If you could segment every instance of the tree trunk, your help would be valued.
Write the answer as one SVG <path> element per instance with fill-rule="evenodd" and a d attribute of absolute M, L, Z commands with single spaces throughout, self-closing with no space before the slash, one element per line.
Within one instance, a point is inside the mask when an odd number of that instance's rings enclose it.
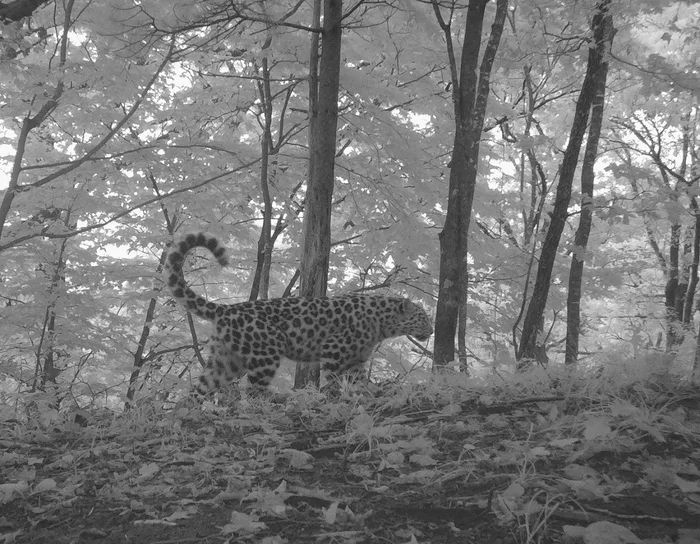
<path fill-rule="evenodd" d="M 436 367 L 443 366 L 454 360 L 455 348 L 455 338 L 460 310 L 466 321 L 468 245 L 467 241 L 478 168 L 479 147 L 490 86 L 490 74 L 499 44 L 507 11 L 508 0 L 498 0 L 496 13 L 480 67 L 478 63 L 485 10 L 488 0 L 477 0 L 469 2 L 465 26 L 459 77 L 457 71 L 452 38 L 451 21 L 443 20 L 438 0 L 433 0 L 433 9 L 446 41 L 452 77 L 455 118 L 455 131 L 448 189 L 447 212 L 443 229 L 439 235 L 440 249 L 440 265 L 438 295 L 435 325 L 434 361 Z"/>
<path fill-rule="evenodd" d="M 134 355 L 134 364 L 130 375 L 128 388 L 126 393 L 125 410 L 128 410 L 132 407 L 132 403 L 137 390 L 137 383 L 143 367 L 147 359 L 144 355 L 146 351 L 146 345 L 150 336 L 151 326 L 154 320 L 155 311 L 157 307 L 158 300 L 158 296 L 153 296 L 150 300 L 144 319 L 140 337 Z M 160 277 L 163 272 L 169 248 L 167 248 L 161 254 L 156 271 L 156 277 Z M 160 292 L 160 287 L 155 287 L 156 295 Z"/>
<path fill-rule="evenodd" d="M 700 258 L 700 210 L 698 206 L 697 200 L 694 195 L 691 199 L 691 208 L 695 217 L 694 226 L 693 238 L 692 261 L 689 274 L 689 284 L 686 295 L 686 303 L 684 307 L 683 319 L 683 323 L 687 326 L 689 330 L 693 330 L 690 326 L 693 320 L 694 303 L 695 291 L 696 293 L 699 278 Z"/>
<path fill-rule="evenodd" d="M 521 212 L 523 233 L 523 248 L 527 250 L 529 254 L 522 294 L 521 303 L 518 314 L 512 325 L 512 341 L 516 357 L 519 349 L 518 333 L 521 327 L 521 322 L 526 312 L 532 286 L 533 272 L 537 257 L 537 233 L 545 227 L 548 217 L 544 212 L 549 186 L 545 172 L 532 148 L 522 150 L 520 157 L 520 199 L 523 203 Z M 525 66 L 523 86 L 527 102 L 525 119 L 524 136 L 529 139 L 533 126 L 536 122 L 535 114 L 537 101 L 537 85 L 533 84 L 530 66 Z M 525 196 L 526 178 L 529 189 L 529 199 Z M 538 326 L 538 330 L 542 330 L 543 319 Z M 525 172 L 529 165 L 529 177 Z M 544 226 L 540 224 L 545 216 Z"/>
<path fill-rule="evenodd" d="M 250 292 L 249 300 L 265 299 L 269 298 L 269 277 L 272 248 L 272 201 L 269 188 L 269 177 L 270 155 L 274 152 L 271 127 L 273 110 L 273 100 L 270 87 L 270 73 L 266 56 L 262 60 L 262 80 L 258 82 L 258 92 L 264 117 L 261 150 L 261 161 L 260 182 L 263 201 L 263 220 L 257 250 L 256 267 Z M 269 38 L 263 49 L 269 48 L 270 42 Z"/>
<path fill-rule="evenodd" d="M 124 408 L 126 411 L 130 410 L 137 390 L 137 385 L 142 374 L 144 364 L 148 361 L 149 357 L 145 355 L 147 343 L 150 337 L 151 327 L 154 320 L 154 316 L 162 286 L 155 288 L 155 295 L 150 299 L 139 339 L 134 354 L 134 362 L 129 381 Z M 161 203 L 161 209 L 166 227 L 171 240 L 177 229 L 179 220 L 177 213 L 171 214 L 166 206 Z M 186 315 L 190 325 L 190 329 L 193 333 L 194 349 L 200 362 L 203 362 L 194 330 L 193 317 L 188 311 Z M 156 277 L 161 277 L 170 247 L 162 251 L 156 271 Z M 155 175 L 149 175 L 154 194 L 161 195 Z"/>
<path fill-rule="evenodd" d="M 575 236 L 575 248 L 573 252 L 569 278 L 567 304 L 567 326 L 565 356 L 565 364 L 575 365 L 578 357 L 581 318 L 580 314 L 581 290 L 586 249 L 592 225 L 593 213 L 594 167 L 598 151 L 598 144 L 602 127 L 608 66 L 607 55 L 610 49 L 614 35 L 614 29 L 611 15 L 605 15 L 598 26 L 594 28 L 595 52 L 600 58 L 600 66 L 596 78 L 588 137 L 582 165 L 581 180 L 581 191 L 582 195 L 580 220 Z"/>
<path fill-rule="evenodd" d="M 317 100 L 312 99 L 317 95 L 315 90 L 310 91 L 309 157 L 309 177 L 307 186 L 300 272 L 300 295 L 308 297 L 326 295 L 331 243 L 331 210 L 334 181 L 340 64 L 341 60 L 342 18 L 342 0 L 323 0 L 323 28 L 322 51 L 317 82 L 313 77 L 314 47 L 312 43 L 312 64 L 310 76 L 310 86 L 318 91 Z M 299 388 L 311 383 L 320 384 L 320 369 L 318 364 L 297 365 L 294 387 Z"/>
<path fill-rule="evenodd" d="M 693 368 L 691 374 L 691 385 L 700 385 L 700 332 L 696 339 L 696 344 L 694 361 Z"/>
<path fill-rule="evenodd" d="M 57 386 L 57 378 L 64 369 L 60 367 L 59 362 L 62 357 L 59 347 L 62 343 L 59 334 L 60 324 L 56 322 L 59 318 L 56 311 L 59 300 L 66 298 L 66 248 L 68 243 L 67 239 L 63 239 L 58 242 L 57 251 L 52 263 L 46 267 L 51 269 L 50 283 L 48 288 L 47 305 L 40 339 L 36 349 L 36 372 L 32 389 L 47 392 L 47 384 L 50 388 L 49 394 L 53 396 L 52 407 L 58 411 L 61 401 Z M 70 210 L 65 210 L 65 217 L 60 218 L 66 229 L 74 228 L 75 224 L 71 223 Z"/>
<path fill-rule="evenodd" d="M 544 350 L 540 337 L 538 324 L 542 322 L 552 276 L 553 267 L 557 255 L 560 239 L 566 223 L 574 178 L 580 150 L 587 125 L 591 106 L 595 97 L 597 75 L 603 60 L 594 48 L 590 48 L 588 57 L 587 70 L 576 107 L 568 144 L 562 162 L 559 181 L 549 227 L 546 234 L 540 257 L 535 284 L 524 322 L 517 358 L 519 362 L 518 368 L 522 369 L 534 360 L 545 363 Z M 592 27 L 595 36 L 607 16 L 610 0 L 603 0 L 597 7 L 597 12 L 593 18 Z"/>
<path fill-rule="evenodd" d="M 672 224 L 671 233 L 670 264 L 665 296 L 667 323 L 667 341 L 666 352 L 675 353 L 685 339 L 685 334 L 689 327 L 692 320 L 693 300 L 697 283 L 698 235 L 697 229 L 698 221 L 697 217 L 698 207 L 696 198 L 693 194 L 690 198 L 690 207 L 695 219 L 693 226 L 684 228 L 682 220 L 678 219 Z M 674 190 L 670 195 L 678 202 L 681 192 L 686 192 L 691 184 L 685 179 L 690 151 L 690 130 L 689 115 L 686 115 L 684 126 L 682 144 L 682 163 L 676 181 Z M 657 165 L 666 184 L 670 184 L 669 176 L 657 156 Z M 692 252 L 692 262 L 688 265 L 687 256 Z M 693 244 L 688 243 L 689 236 L 693 236 Z"/>
<path fill-rule="evenodd" d="M 671 231 L 669 255 L 669 272 L 665 288 L 665 300 L 667 331 L 667 337 L 666 352 L 673 352 L 680 343 L 679 339 L 682 334 L 679 317 L 676 311 L 676 294 L 678 290 L 679 282 L 680 240 L 681 226 L 680 222 L 674 222 L 671 226 Z M 677 196 L 674 191 L 670 196 Z"/>

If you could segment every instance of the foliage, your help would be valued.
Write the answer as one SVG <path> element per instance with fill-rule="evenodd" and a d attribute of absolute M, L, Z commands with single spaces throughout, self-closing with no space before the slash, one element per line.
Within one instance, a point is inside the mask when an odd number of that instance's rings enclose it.
<path fill-rule="evenodd" d="M 235 258 L 232 268 L 219 272 L 197 259 L 188 276 L 196 288 L 227 301 L 246 300 L 252 280 L 262 219 L 261 144 L 268 116 L 273 143 L 268 173 L 273 226 L 280 226 L 271 257 L 270 296 L 281 296 L 291 284 L 298 266 L 307 168 L 307 84 L 311 10 L 304 2 L 254 3 L 73 0 L 36 7 L 31 16 L 3 25 L 0 53 L 0 190 L 0 371 L 3 400 L 29 402 L 27 392 L 46 391 L 46 406 L 121 405 L 130 386 L 145 398 L 159 392 L 161 401 L 187 386 L 204 332 L 161 294 L 159 262 L 175 230 L 206 228 L 223 237 Z M 437 234 L 444 224 L 454 122 L 451 83 L 443 33 L 428 2 L 391 2 L 348 5 L 343 38 L 329 292 L 385 289 L 435 307 L 439 266 Z M 690 233 L 694 227 L 692 202 L 697 186 L 697 11 L 690 2 L 612 3 L 617 33 L 611 59 L 605 119 L 596 175 L 595 210 L 583 284 L 581 356 L 583 367 L 605 364 L 605 354 L 639 355 L 667 331 L 664 297 L 672 224 L 679 222 Z M 544 1 L 512 5 L 491 78 L 491 94 L 483 130 L 469 246 L 468 355 L 478 373 L 501 372 L 512 364 L 516 323 L 530 293 L 533 266 L 548 227 L 561 159 L 582 78 L 596 2 Z M 580 195 L 574 192 L 553 272 L 543 332 L 553 365 L 562 360 L 567 276 Z M 373 367 L 381 378 L 402 376 L 415 366 L 425 368 L 424 349 L 399 341 L 383 347 Z M 675 172 L 684 133 L 688 146 L 684 187 L 671 190 L 660 172 Z M 260 92 L 263 57 L 268 59 L 273 110 L 263 108 Z M 443 2 L 443 10 L 454 6 L 452 31 L 455 41 L 463 40 L 464 5 Z M 634 130 L 658 135 L 661 146 L 654 155 Z M 133 384 L 134 367 L 144 369 Z"/>

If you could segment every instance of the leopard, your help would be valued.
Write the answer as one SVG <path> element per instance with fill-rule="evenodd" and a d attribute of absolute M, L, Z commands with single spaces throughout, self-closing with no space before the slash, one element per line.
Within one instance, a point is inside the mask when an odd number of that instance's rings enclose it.
<path fill-rule="evenodd" d="M 284 358 L 299 363 L 319 362 L 323 370 L 333 375 L 362 373 L 365 363 L 380 343 L 386 339 L 407 335 L 421 342 L 427 341 L 434 331 L 432 321 L 422 306 L 406 298 L 353 292 L 327 297 L 285 297 L 225 304 L 208 300 L 194 292 L 187 284 L 182 268 L 188 253 L 197 247 L 207 249 L 223 268 L 229 264 L 228 252 L 217 237 L 206 232 L 195 232 L 177 236 L 169 250 L 165 265 L 165 280 L 172 296 L 186 311 L 213 324 L 213 331 L 208 342 L 208 356 L 194 394 L 207 396 L 232 386 L 245 374 L 254 391 L 266 391 Z"/>

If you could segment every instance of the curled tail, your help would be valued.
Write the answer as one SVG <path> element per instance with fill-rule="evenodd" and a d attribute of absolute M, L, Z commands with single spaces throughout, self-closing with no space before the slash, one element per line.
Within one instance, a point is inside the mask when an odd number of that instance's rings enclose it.
<path fill-rule="evenodd" d="M 228 264 L 227 250 L 213 235 L 201 233 L 196 233 L 181 235 L 174 242 L 167 257 L 165 265 L 167 284 L 171 291 L 172 295 L 187 311 L 191 312 L 199 317 L 213 322 L 216 317 L 216 311 L 221 305 L 209 301 L 198 295 L 188 287 L 184 277 L 183 268 L 183 263 L 188 252 L 197 247 L 207 248 L 214 256 L 222 267 Z"/>

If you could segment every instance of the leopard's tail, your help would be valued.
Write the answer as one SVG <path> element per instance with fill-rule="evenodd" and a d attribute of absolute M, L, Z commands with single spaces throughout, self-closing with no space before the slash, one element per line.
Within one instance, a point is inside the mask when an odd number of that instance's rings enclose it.
<path fill-rule="evenodd" d="M 170 289 L 173 297 L 188 311 L 206 320 L 214 321 L 216 317 L 216 311 L 221 305 L 206 300 L 189 288 L 184 277 L 183 268 L 183 263 L 188 252 L 197 247 L 206 248 L 212 253 L 222 267 L 229 263 L 226 248 L 214 237 L 208 233 L 196 233 L 181 235 L 174 241 L 166 260 L 165 267 L 167 285 Z"/>

